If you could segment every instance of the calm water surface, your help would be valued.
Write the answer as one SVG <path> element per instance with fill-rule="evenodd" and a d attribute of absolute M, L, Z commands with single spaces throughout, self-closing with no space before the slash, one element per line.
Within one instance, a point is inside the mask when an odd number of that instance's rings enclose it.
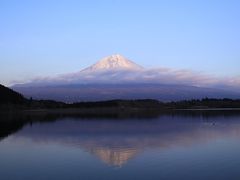
<path fill-rule="evenodd" d="M 35 121 L 20 123 L 2 123 L 0 145 L 0 180 L 25 180 L 29 179 L 36 180 L 66 180 L 90 180 L 94 179 L 99 180 L 109 179 L 113 180 L 122 179 L 126 180 L 157 179 L 183 179 L 187 180 L 206 179 L 225 179 L 229 180 L 233 179 L 240 180 L 240 115 L 236 114 L 232 115 L 216 114 L 210 116 L 196 115 L 178 114 L 164 115 L 153 118 L 127 118 L 121 119 L 101 118 L 61 117 L 49 120 L 47 116 L 43 118 L 43 122 Z"/>

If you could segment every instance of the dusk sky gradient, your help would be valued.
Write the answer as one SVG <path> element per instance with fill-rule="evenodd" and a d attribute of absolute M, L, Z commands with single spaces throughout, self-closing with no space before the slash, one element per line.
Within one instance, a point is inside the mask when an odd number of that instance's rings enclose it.
<path fill-rule="evenodd" d="M 0 83 L 8 85 L 15 81 L 25 81 L 39 76 L 43 77 L 79 71 L 106 56 L 117 53 L 122 54 L 136 63 L 148 68 L 165 67 L 175 69 L 188 69 L 194 71 L 201 72 L 222 77 L 240 76 L 240 0 L 203 0 L 199 1 L 187 0 L 180 1 L 176 0 L 148 0 L 144 1 L 134 0 L 87 0 L 83 1 L 71 0 L 62 1 L 58 0 L 43 0 L 39 1 L 25 0 L 0 0 Z"/>

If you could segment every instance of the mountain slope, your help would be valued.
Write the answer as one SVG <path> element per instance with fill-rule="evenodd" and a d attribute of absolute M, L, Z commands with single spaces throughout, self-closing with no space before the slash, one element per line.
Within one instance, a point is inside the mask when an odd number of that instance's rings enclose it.
<path fill-rule="evenodd" d="M 28 97 L 33 97 L 37 99 L 53 99 L 59 101 L 69 102 L 88 101 L 96 101 L 118 99 L 157 99 L 163 101 L 190 100 L 188 99 L 199 99 L 207 97 L 212 98 L 240 98 L 240 93 L 238 93 L 216 89 L 210 88 L 203 88 L 191 86 L 181 85 L 154 84 L 68 84 L 70 85 L 53 86 L 31 87 L 15 87 L 15 91 L 16 90 L 22 93 Z"/>
<path fill-rule="evenodd" d="M 22 95 L 14 91 L 13 90 L 6 87 L 2 85 L 0 85 L 0 104 L 4 104 L 8 103 L 19 104 L 24 103 L 25 99 Z"/>

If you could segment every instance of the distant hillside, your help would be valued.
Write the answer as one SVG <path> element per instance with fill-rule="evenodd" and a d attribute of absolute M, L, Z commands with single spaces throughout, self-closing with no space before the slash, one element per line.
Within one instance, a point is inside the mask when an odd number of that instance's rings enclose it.
<path fill-rule="evenodd" d="M 96 113 L 97 108 L 101 113 L 104 108 L 108 112 L 110 108 L 114 108 L 122 113 L 122 109 L 127 112 L 138 110 L 156 109 L 160 110 L 181 109 L 199 109 L 220 108 L 240 108 L 240 99 L 221 99 L 211 98 L 197 99 L 178 101 L 166 102 L 162 102 L 157 99 L 129 99 L 119 99 L 104 101 L 98 101 L 98 99 L 95 101 L 79 101 L 75 103 L 65 103 L 60 101 L 48 100 L 40 100 L 28 99 L 24 98 L 21 94 L 16 92 L 13 90 L 2 85 L 0 85 L 0 109 L 8 109 L 12 110 L 19 109 L 54 109 L 58 108 L 65 109 L 71 109 L 77 108 L 78 110 L 82 109 L 83 110 L 90 109 L 92 114 Z M 89 91 L 90 88 L 88 86 L 84 88 Z M 81 112 L 87 112 L 86 110 Z"/>
<path fill-rule="evenodd" d="M 220 99 L 224 98 L 235 99 L 240 99 L 240 92 L 235 92 L 219 89 L 198 87 L 185 85 L 153 84 L 143 84 L 131 83 L 125 84 L 118 83 L 114 84 L 78 84 L 39 86 L 31 86 L 27 87 L 21 86 L 14 86 L 13 89 L 22 94 L 28 98 L 33 97 L 34 99 L 51 100 L 60 101 L 70 103 L 85 101 L 105 101 L 117 99 L 127 100 L 138 99 L 153 99 L 165 102 L 171 101 L 175 101 L 197 99 L 201 99 L 206 97 Z"/>
<path fill-rule="evenodd" d="M 0 84 L 0 104 L 9 104 L 7 103 L 14 104 L 21 104 L 25 102 L 26 100 L 21 94 L 14 91 L 13 90 L 6 87 Z"/>

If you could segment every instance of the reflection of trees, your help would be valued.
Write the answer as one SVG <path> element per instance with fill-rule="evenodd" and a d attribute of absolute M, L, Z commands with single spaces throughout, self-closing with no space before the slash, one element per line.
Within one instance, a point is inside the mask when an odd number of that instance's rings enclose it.
<path fill-rule="evenodd" d="M 132 113 L 121 111 L 113 111 L 109 113 L 103 113 L 99 114 L 94 111 L 85 112 L 71 111 L 72 110 L 64 112 L 54 111 L 23 113 L 16 113 L 16 112 L 0 114 L 0 138 L 4 138 L 4 137 L 17 131 L 22 128 L 25 124 L 39 122 L 48 122 L 66 118 L 85 119 L 100 119 L 98 120 L 104 119 L 104 120 L 108 119 L 115 120 L 113 119 L 119 120 L 128 119 L 126 120 L 132 119 L 137 120 L 135 119 L 142 120 L 140 119 L 146 120 L 160 118 L 163 116 L 179 117 L 190 118 L 201 118 L 207 121 L 208 120 L 215 117 L 222 117 L 226 118 L 237 117 L 240 115 L 240 111 L 158 111 L 136 112 Z"/>
<path fill-rule="evenodd" d="M 152 119 L 138 119 L 130 118 L 126 119 L 107 117 L 100 119 L 93 116 L 89 117 L 88 116 L 59 114 L 17 114 L 15 115 L 11 114 L 0 117 L 0 138 L 3 138 L 19 130 L 26 124 L 32 124 L 32 126 L 27 126 L 24 130 L 19 132 L 16 136 L 32 139 L 34 143 L 43 143 L 52 142 L 61 144 L 65 146 L 73 146 L 84 150 L 96 156 L 104 162 L 110 165 L 117 166 L 122 166 L 141 152 L 148 148 L 168 149 L 175 146 L 190 146 L 197 143 L 206 143 L 212 139 L 224 136 L 240 136 L 240 125 L 238 122 L 240 116 L 236 113 L 222 112 L 206 112 L 193 112 L 187 113 L 186 111 L 182 113 L 180 111 L 176 113 L 168 113 L 160 114 L 158 118 Z M 53 126 L 44 122 L 54 122 Z M 66 118 L 70 121 L 59 121 Z"/>

